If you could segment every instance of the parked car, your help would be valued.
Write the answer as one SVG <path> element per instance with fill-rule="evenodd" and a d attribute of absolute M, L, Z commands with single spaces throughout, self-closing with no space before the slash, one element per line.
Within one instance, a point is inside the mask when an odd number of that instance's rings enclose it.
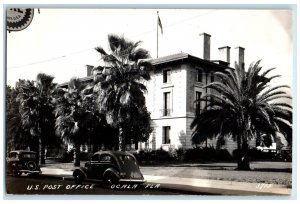
<path fill-rule="evenodd" d="M 287 148 L 284 148 L 280 150 L 277 153 L 276 158 L 281 161 L 290 162 L 292 161 L 292 153 L 291 149 Z"/>
<path fill-rule="evenodd" d="M 85 163 L 84 167 L 81 167 L 74 170 L 73 175 L 76 184 L 81 184 L 84 180 L 88 179 L 92 179 L 101 180 L 108 184 L 114 184 L 124 182 L 142 183 L 145 182 L 144 178 L 140 170 L 135 157 L 131 154 L 127 152 L 117 151 L 99 151 L 94 154 L 89 161 Z"/>
<path fill-rule="evenodd" d="M 6 159 L 7 169 L 8 173 L 16 177 L 22 175 L 22 173 L 26 174 L 37 175 L 41 173 L 40 166 L 39 168 L 37 153 L 32 151 L 18 150 L 14 151 L 11 151 L 8 155 Z"/>

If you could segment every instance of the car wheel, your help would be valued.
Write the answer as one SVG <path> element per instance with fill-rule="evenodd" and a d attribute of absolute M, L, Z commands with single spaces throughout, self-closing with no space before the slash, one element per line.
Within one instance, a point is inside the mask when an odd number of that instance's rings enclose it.
<path fill-rule="evenodd" d="M 79 172 L 75 172 L 73 176 L 74 176 L 74 180 L 76 184 L 80 184 L 81 185 L 84 179 L 83 175 L 81 175 L 83 174 Z"/>
<path fill-rule="evenodd" d="M 21 174 L 22 174 L 16 166 L 13 166 L 11 171 L 12 175 L 12 176 L 17 177 L 21 176 Z"/>
<path fill-rule="evenodd" d="M 118 183 L 119 181 L 118 177 L 113 173 L 109 172 L 104 175 L 104 180 L 105 184 L 110 185 Z"/>

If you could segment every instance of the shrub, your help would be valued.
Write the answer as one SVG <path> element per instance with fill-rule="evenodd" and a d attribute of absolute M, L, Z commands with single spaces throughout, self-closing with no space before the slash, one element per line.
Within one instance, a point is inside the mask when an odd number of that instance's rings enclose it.
<path fill-rule="evenodd" d="M 60 162 L 72 162 L 74 158 L 74 149 L 69 150 L 71 151 L 67 151 L 63 152 L 61 156 L 60 157 Z M 85 161 L 89 160 L 89 153 L 87 152 L 80 152 L 80 153 L 79 157 L 81 161 Z"/>
<path fill-rule="evenodd" d="M 227 149 L 218 149 L 220 150 L 216 150 L 216 159 L 219 161 L 232 161 L 233 159 L 233 158 L 230 153 L 229 153 Z"/>
<path fill-rule="evenodd" d="M 140 162 L 158 161 L 172 161 L 176 159 L 176 155 L 174 155 L 174 152 L 176 152 L 176 150 L 173 150 L 169 152 L 162 149 L 158 149 L 160 150 L 145 151 L 143 150 L 139 152 L 136 156 L 137 160 Z"/>
<path fill-rule="evenodd" d="M 162 149 L 149 151 L 145 151 L 143 150 L 139 152 L 136 156 L 137 160 L 140 162 L 149 163 L 161 161 L 170 161 L 174 162 L 175 161 L 196 162 L 201 162 L 222 161 L 230 161 L 233 159 L 229 152 L 225 149 L 219 149 L 217 150 L 213 147 L 202 148 L 196 147 L 198 148 L 194 148 L 186 150 L 185 150 L 181 148 L 178 149 L 170 148 L 168 152 Z"/>
<path fill-rule="evenodd" d="M 228 161 L 232 160 L 232 158 L 230 154 L 227 150 L 223 149 L 219 149 L 217 150 L 213 147 L 196 147 L 198 148 L 188 149 L 184 155 L 184 160 L 187 161 L 194 162 L 213 161 Z"/>
<path fill-rule="evenodd" d="M 255 148 L 251 148 L 253 149 L 249 149 L 248 152 L 249 159 L 252 161 L 270 161 L 275 159 L 276 153 L 270 152 L 264 152 L 259 150 Z M 241 152 L 241 150 L 235 149 L 233 152 L 233 157 L 236 161 L 238 158 L 238 156 Z"/>
<path fill-rule="evenodd" d="M 176 150 L 176 160 L 181 161 L 185 160 L 184 159 L 184 156 L 186 152 L 183 148 L 180 148 Z"/>

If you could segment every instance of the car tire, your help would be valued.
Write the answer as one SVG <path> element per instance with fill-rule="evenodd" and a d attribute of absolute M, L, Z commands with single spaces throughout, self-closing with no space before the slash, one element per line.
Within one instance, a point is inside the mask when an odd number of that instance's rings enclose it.
<path fill-rule="evenodd" d="M 11 173 L 13 177 L 17 177 L 21 176 L 22 172 L 20 172 L 18 168 L 15 166 L 13 166 L 11 170 Z"/>
<path fill-rule="evenodd" d="M 83 182 L 84 178 L 83 174 L 79 172 L 75 172 L 73 176 L 74 176 L 75 185 L 76 184 L 81 185 Z"/>
<path fill-rule="evenodd" d="M 105 172 L 104 179 L 104 183 L 109 186 L 111 186 L 113 184 L 117 184 L 119 181 L 118 177 L 113 173 L 111 172 L 107 172 L 106 174 Z"/>

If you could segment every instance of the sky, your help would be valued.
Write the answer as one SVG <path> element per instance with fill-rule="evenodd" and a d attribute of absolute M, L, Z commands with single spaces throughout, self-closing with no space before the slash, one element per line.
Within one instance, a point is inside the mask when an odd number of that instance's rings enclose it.
<path fill-rule="evenodd" d="M 157 25 L 157 10 L 163 26 L 163 34 L 159 31 L 159 57 L 181 52 L 185 52 L 195 56 L 200 57 L 201 44 L 199 34 L 204 32 L 211 35 L 211 60 L 219 60 L 218 47 L 231 46 L 231 66 L 235 58 L 235 47 L 240 46 L 245 47 L 245 58 L 246 68 L 251 63 L 260 59 L 265 69 L 274 67 L 278 68 L 272 72 L 283 76 L 273 83 L 292 85 L 293 53 L 292 10 L 260 10 L 184 9 L 97 9 L 50 9 L 40 8 L 40 15 L 36 8 L 32 23 L 25 30 L 7 33 L 7 84 L 13 86 L 18 79 L 27 79 L 34 80 L 39 72 L 53 75 L 55 83 L 63 83 L 74 77 L 86 77 L 86 64 L 96 66 L 101 64 L 100 55 L 93 49 L 98 46 L 108 49 L 107 35 L 111 33 L 122 35 L 133 41 L 143 41 L 141 47 L 149 50 L 152 57 L 156 59 Z"/>

